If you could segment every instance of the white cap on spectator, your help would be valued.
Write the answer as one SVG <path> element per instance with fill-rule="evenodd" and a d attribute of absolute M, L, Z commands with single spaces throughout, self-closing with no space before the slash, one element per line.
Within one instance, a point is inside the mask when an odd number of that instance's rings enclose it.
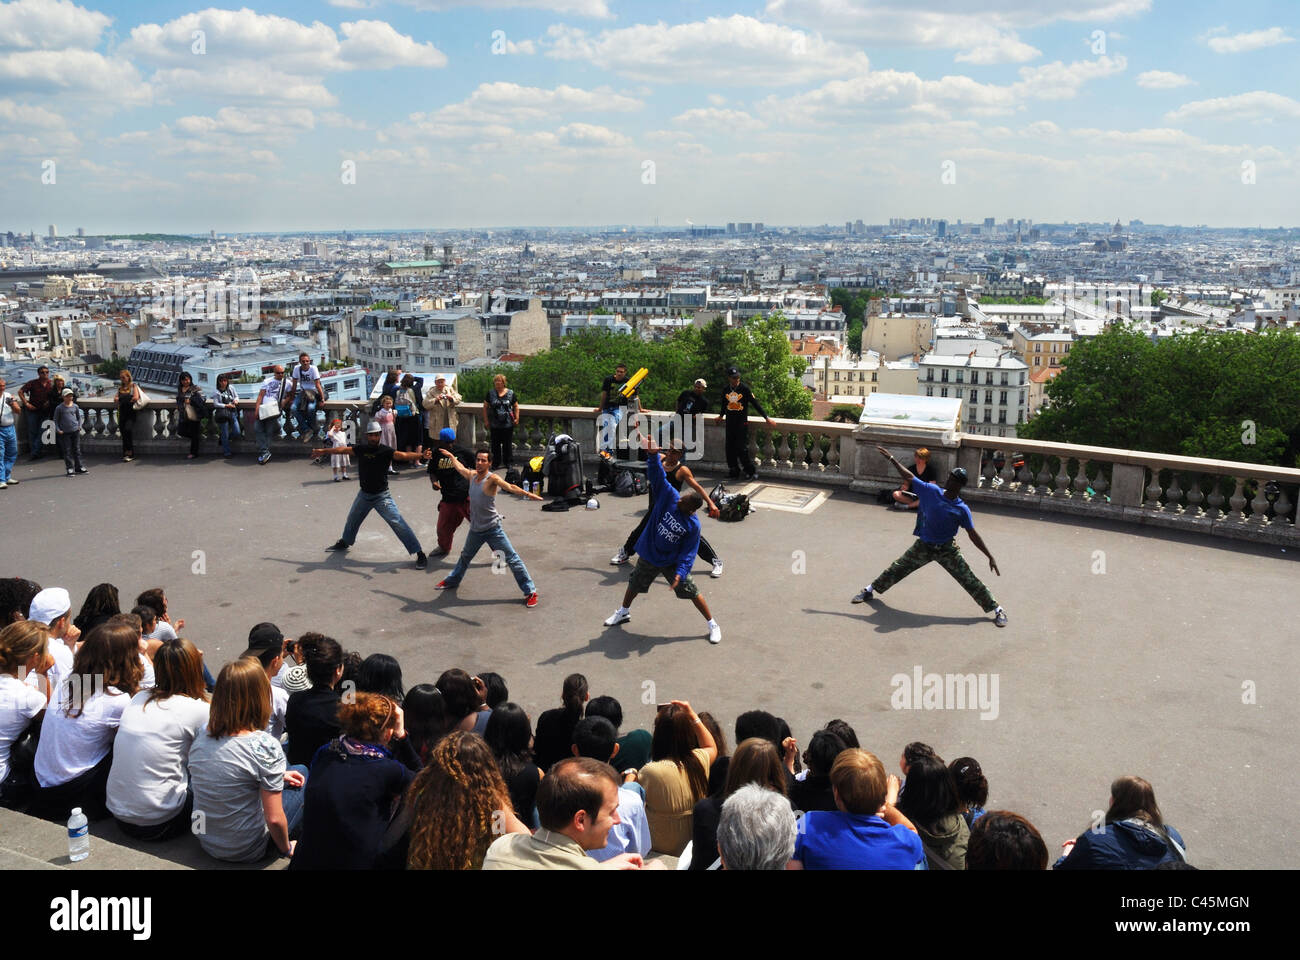
<path fill-rule="evenodd" d="M 31 601 L 28 619 L 48 625 L 70 612 L 71 604 L 69 592 L 65 588 L 55 587 L 41 590 Z"/>

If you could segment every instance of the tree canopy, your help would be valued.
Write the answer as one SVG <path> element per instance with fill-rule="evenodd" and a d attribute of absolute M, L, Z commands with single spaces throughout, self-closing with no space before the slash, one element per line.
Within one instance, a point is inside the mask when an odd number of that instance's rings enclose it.
<path fill-rule="evenodd" d="M 1300 334 L 1292 330 L 1212 334 L 1201 331 L 1167 338 L 1157 343 L 1130 326 L 1115 324 L 1098 337 L 1078 342 L 1062 363 L 1064 371 L 1045 387 L 1049 403 L 1016 432 L 1024 438 L 1285 466 L 1297 466 L 1300 452 Z"/>

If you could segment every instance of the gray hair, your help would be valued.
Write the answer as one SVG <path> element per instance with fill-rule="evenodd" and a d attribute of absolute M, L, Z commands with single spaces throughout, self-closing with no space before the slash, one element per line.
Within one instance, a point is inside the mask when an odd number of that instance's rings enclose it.
<path fill-rule="evenodd" d="M 751 782 L 736 791 L 724 802 L 717 830 L 719 852 L 728 870 L 782 870 L 793 856 L 796 838 L 796 822 L 791 804 L 785 796 Z"/>

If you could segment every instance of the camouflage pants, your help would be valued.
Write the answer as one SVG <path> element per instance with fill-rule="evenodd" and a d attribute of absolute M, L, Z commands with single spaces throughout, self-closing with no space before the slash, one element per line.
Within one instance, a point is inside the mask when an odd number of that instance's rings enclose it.
<path fill-rule="evenodd" d="M 989 590 L 978 578 L 968 566 L 955 542 L 939 545 L 929 544 L 917 539 L 909 549 L 872 582 L 874 593 L 882 594 L 899 581 L 932 561 L 937 562 L 955 579 L 986 612 L 994 610 L 998 604 Z"/>

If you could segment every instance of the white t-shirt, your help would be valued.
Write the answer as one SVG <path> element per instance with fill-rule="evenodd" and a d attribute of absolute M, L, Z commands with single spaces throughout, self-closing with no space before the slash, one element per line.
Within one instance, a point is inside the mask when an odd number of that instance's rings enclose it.
<path fill-rule="evenodd" d="M 50 637 L 46 648 L 55 661 L 47 675 L 51 690 L 50 703 L 52 707 L 59 702 L 63 691 L 63 683 L 72 673 L 74 658 L 71 648 L 58 638 Z M 28 686 L 40 689 L 41 675 L 34 671 L 26 675 L 25 681 Z"/>
<path fill-rule="evenodd" d="M 300 365 L 296 365 L 290 370 L 296 389 L 308 389 L 319 392 L 320 373 L 315 365 L 311 365 L 305 372 Z"/>
<path fill-rule="evenodd" d="M 283 688 L 285 679 L 290 671 L 297 665 L 290 657 L 286 656 L 283 661 L 281 667 L 275 677 L 271 678 L 271 683 L 274 688 Z"/>
<path fill-rule="evenodd" d="M 129 695 L 110 687 L 102 692 L 96 692 L 86 700 L 82 710 L 76 717 L 69 717 L 62 706 L 50 708 L 45 717 L 35 759 L 35 774 L 40 785 L 47 788 L 61 785 L 90 770 L 107 756 L 112 746 L 120 716 L 130 701 Z"/>
<path fill-rule="evenodd" d="M 150 690 L 156 686 L 155 673 L 152 661 L 143 652 L 139 655 L 142 667 L 142 678 L 139 685 L 141 690 Z"/>
<path fill-rule="evenodd" d="M 281 393 L 286 387 L 289 381 L 287 377 L 282 380 L 277 380 L 273 375 L 264 381 L 261 387 L 263 394 L 262 403 L 279 401 Z"/>
<path fill-rule="evenodd" d="M 143 639 L 152 639 L 162 641 L 166 641 L 176 639 L 178 635 L 173 627 L 169 622 L 159 619 L 156 623 L 154 630 L 143 635 Z"/>
<path fill-rule="evenodd" d="M 209 704 L 203 700 L 177 695 L 147 703 L 149 691 L 142 691 L 134 696 L 122 712 L 113 746 L 113 761 L 107 784 L 107 807 L 120 820 L 143 827 L 159 825 L 173 818 L 184 805 L 188 781 L 188 755 L 194 739 L 202 734 L 209 717 Z"/>
<path fill-rule="evenodd" d="M 266 730 L 279 741 L 285 731 L 285 718 L 290 694 L 281 686 L 271 685 L 271 716 Z"/>
<path fill-rule="evenodd" d="M 0 393 L 0 427 L 7 426 L 11 426 L 15 424 L 15 415 L 10 405 L 11 401 L 16 401 L 19 399 L 6 391 Z"/>
<path fill-rule="evenodd" d="M 10 675 L 0 675 L 0 784 L 9 776 L 9 761 L 11 746 L 26 730 L 30 722 L 46 705 L 46 699 L 40 691 Z"/>

